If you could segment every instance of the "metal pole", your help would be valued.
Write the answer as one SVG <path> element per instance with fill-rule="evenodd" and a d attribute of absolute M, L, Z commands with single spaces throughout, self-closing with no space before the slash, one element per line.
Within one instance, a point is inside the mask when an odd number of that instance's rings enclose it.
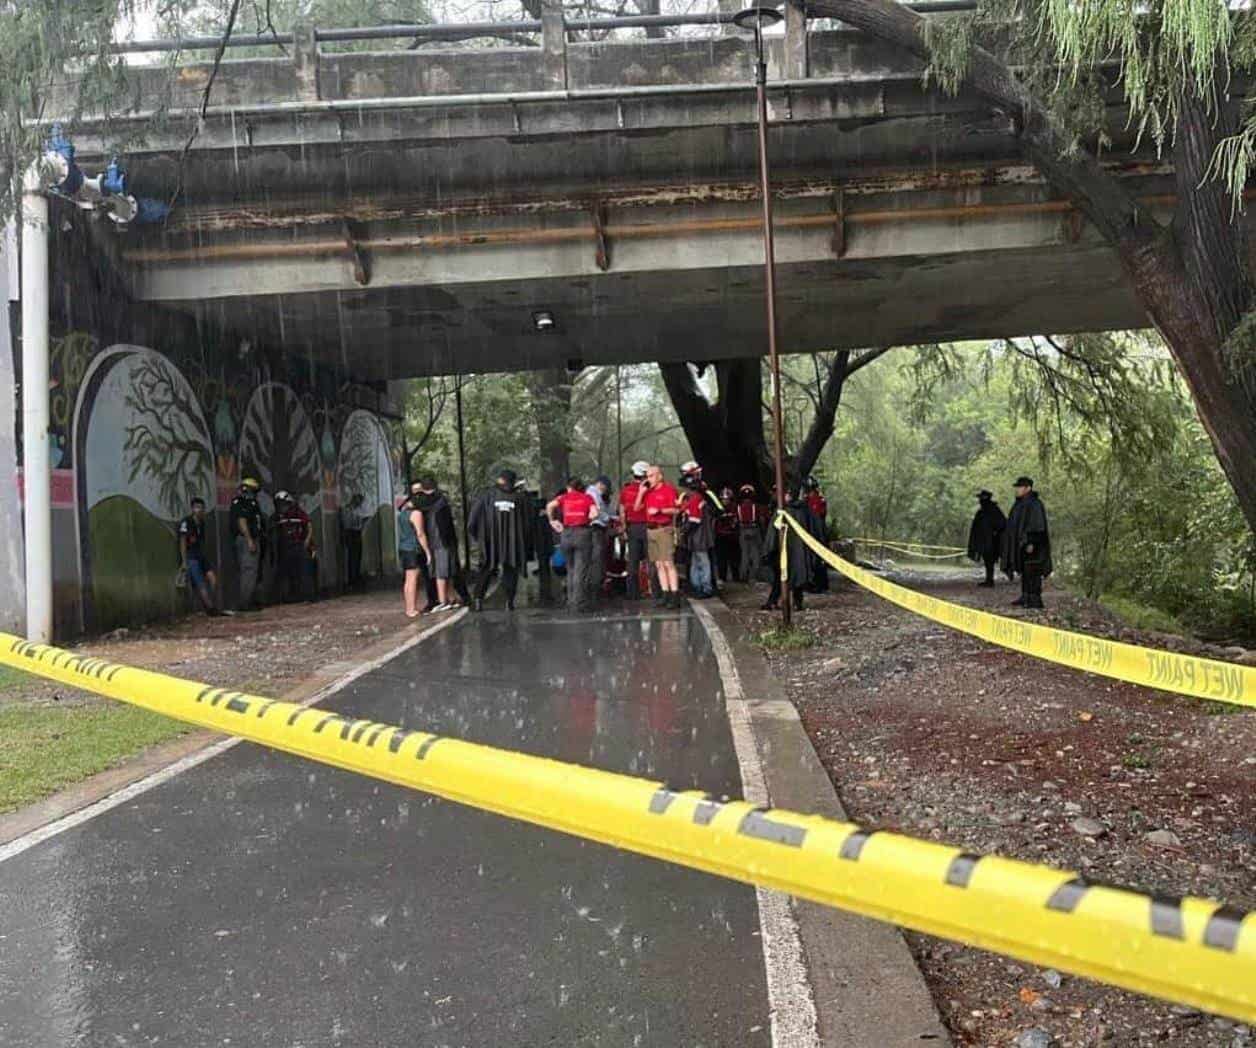
<path fill-rule="evenodd" d="M 621 367 L 617 364 L 616 369 L 616 418 L 617 440 L 617 462 L 616 485 L 622 484 L 624 476 L 623 465 L 622 403 Z"/>
<path fill-rule="evenodd" d="M 468 517 L 469 513 L 464 444 L 464 427 L 462 393 L 462 376 L 455 376 L 455 395 L 460 494 L 463 543 L 462 555 L 464 572 L 470 572 L 470 561 L 468 527 Z"/>
<path fill-rule="evenodd" d="M 28 641 L 50 644 L 53 631 L 53 592 L 49 434 L 50 422 L 49 380 L 49 203 L 36 165 L 27 173 L 21 204 L 22 393 L 26 611 Z"/>
<path fill-rule="evenodd" d="M 780 366 L 777 341 L 776 288 L 772 209 L 767 147 L 766 66 L 763 49 L 762 26 L 755 23 L 756 61 L 757 122 L 760 187 L 763 205 L 763 229 L 765 264 L 766 305 L 772 390 L 774 445 L 774 465 L 778 513 L 784 513 L 786 504 L 785 476 L 783 458 L 784 453 Z M 787 628 L 792 624 L 792 592 L 787 579 L 782 579 L 782 624 Z M 788 536 L 782 532 L 779 540 L 786 541 Z"/>

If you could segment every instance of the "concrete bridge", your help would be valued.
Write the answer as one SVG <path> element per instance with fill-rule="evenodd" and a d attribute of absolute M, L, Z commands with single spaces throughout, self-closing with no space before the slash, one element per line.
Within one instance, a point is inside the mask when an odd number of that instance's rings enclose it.
<path fill-rule="evenodd" d="M 133 111 L 108 122 L 109 136 L 144 126 L 147 137 L 127 154 L 136 190 L 162 198 L 182 188 L 182 204 L 165 227 L 124 233 L 110 251 L 137 299 L 176 309 L 257 341 L 307 350 L 366 379 L 600 363 L 760 355 L 764 350 L 751 46 L 738 37 L 568 43 L 570 26 L 547 14 L 534 47 L 321 55 L 313 31 L 296 32 L 289 57 L 223 62 L 214 81 L 209 112 L 185 157 L 188 129 L 210 76 L 208 65 L 134 70 Z M 803 13 L 791 5 L 784 34 L 770 39 L 770 150 L 776 194 L 783 344 L 787 351 L 1140 326 L 1145 320 L 1099 236 L 1023 162 L 1009 120 L 972 97 L 923 88 L 919 65 L 851 31 L 809 31 Z M 1118 147 L 1113 165 L 1148 198 L 1172 194 L 1171 175 L 1150 156 L 1133 162 Z M 81 157 L 105 159 L 105 124 L 82 119 L 72 122 Z M 551 313 L 555 327 L 538 332 L 534 317 Z M 49 112 L 72 109 L 73 86 Z M 1124 113 L 1113 109 L 1112 123 L 1121 146 Z"/>

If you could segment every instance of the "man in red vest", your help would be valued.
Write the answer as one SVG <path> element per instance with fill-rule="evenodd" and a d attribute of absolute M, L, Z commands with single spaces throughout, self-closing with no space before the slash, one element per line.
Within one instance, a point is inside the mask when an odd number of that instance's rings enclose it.
<path fill-rule="evenodd" d="M 632 464 L 632 479 L 622 486 L 619 497 L 620 515 L 625 527 L 627 550 L 627 596 L 634 600 L 640 598 L 640 567 L 642 562 L 648 560 L 648 523 L 645 508 L 637 508 L 637 496 L 644 485 L 649 464 L 642 460 Z"/>
<path fill-rule="evenodd" d="M 743 581 L 752 582 L 758 579 L 762 563 L 765 514 L 757 500 L 754 485 L 744 483 L 739 490 L 735 509 L 738 528 L 738 537 L 740 548 L 740 576 Z"/>
<path fill-rule="evenodd" d="M 674 520 L 680 511 L 678 490 L 665 481 L 661 467 L 652 464 L 647 471 L 646 485 L 639 490 L 635 504 L 638 509 L 644 510 L 647 519 L 649 556 L 656 568 L 662 593 L 664 606 L 679 609 L 680 603 L 677 569 L 674 562 L 675 544 Z"/>

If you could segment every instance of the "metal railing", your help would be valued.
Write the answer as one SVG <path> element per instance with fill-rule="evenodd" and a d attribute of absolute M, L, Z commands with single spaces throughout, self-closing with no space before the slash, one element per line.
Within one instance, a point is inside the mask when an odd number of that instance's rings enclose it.
<path fill-rule="evenodd" d="M 500 36 L 504 34 L 539 35 L 542 31 L 541 20 L 515 20 L 496 22 L 445 23 L 314 29 L 315 42 L 338 43 L 384 40 L 440 41 Z M 733 14 L 719 12 L 671 15 L 643 15 L 591 18 L 567 18 L 564 29 L 568 32 L 604 32 L 627 29 L 675 28 L 732 24 Z M 221 36 L 190 37 L 116 42 L 109 50 L 118 55 L 164 52 L 214 50 L 225 45 Z M 294 33 L 234 34 L 225 41 L 226 48 L 290 46 L 295 42 Z M 921 14 L 938 14 L 974 10 L 977 0 L 917 0 L 903 5 Z"/>

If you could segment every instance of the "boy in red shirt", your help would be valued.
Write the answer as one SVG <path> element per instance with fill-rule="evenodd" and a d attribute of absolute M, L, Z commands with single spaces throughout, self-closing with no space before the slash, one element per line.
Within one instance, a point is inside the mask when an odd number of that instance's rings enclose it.
<path fill-rule="evenodd" d="M 567 588 L 569 609 L 576 612 L 586 610 L 590 594 L 589 573 L 593 553 L 591 523 L 598 515 L 597 505 L 593 497 L 587 494 L 580 478 L 572 475 L 568 480 L 566 490 L 547 505 L 546 514 L 559 538 L 560 547 L 567 564 Z"/>
<path fill-rule="evenodd" d="M 660 467 L 653 465 L 648 468 L 645 486 L 639 490 L 634 504 L 636 508 L 645 512 L 648 532 L 648 556 L 656 567 L 665 607 L 680 608 L 678 577 L 673 558 L 675 549 L 674 519 L 680 511 L 678 491 L 665 481 Z"/>

